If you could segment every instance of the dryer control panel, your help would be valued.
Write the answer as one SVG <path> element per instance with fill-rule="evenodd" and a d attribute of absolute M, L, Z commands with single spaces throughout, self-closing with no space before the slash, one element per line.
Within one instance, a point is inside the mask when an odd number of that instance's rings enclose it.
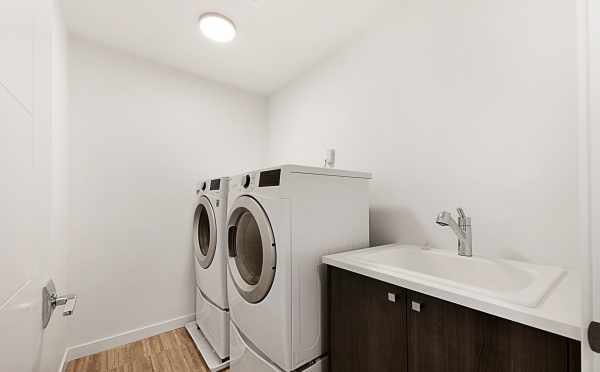
<path fill-rule="evenodd" d="M 268 188 L 281 186 L 281 178 L 282 170 L 278 168 L 268 170 L 251 172 L 234 177 L 230 183 L 230 190 L 240 192 L 250 192 L 257 191 L 261 188 Z"/>
<path fill-rule="evenodd" d="M 260 172 L 258 187 L 271 187 L 280 185 L 281 173 L 281 169 L 275 169 L 271 170 L 265 171 Z"/>
<path fill-rule="evenodd" d="M 210 194 L 215 195 L 219 195 L 223 192 L 227 192 L 229 185 L 228 178 L 217 178 L 215 179 L 211 179 L 200 182 L 196 184 L 195 191 L 197 195 Z"/>
<path fill-rule="evenodd" d="M 255 188 L 258 183 L 259 175 L 257 172 L 252 172 L 254 173 L 249 173 L 242 176 L 241 175 L 240 182 L 240 186 L 242 189 L 251 190 Z"/>
<path fill-rule="evenodd" d="M 240 184 L 243 189 L 250 189 L 256 187 L 262 188 L 263 187 L 269 187 L 280 186 L 281 174 L 281 169 L 274 169 L 258 172 L 249 173 L 241 177 Z"/>
<path fill-rule="evenodd" d="M 210 191 L 216 191 L 220 190 L 221 183 L 221 179 L 214 179 L 210 181 Z"/>
<path fill-rule="evenodd" d="M 200 181 L 196 186 L 196 194 L 200 194 L 206 191 L 208 187 L 206 181 Z"/>

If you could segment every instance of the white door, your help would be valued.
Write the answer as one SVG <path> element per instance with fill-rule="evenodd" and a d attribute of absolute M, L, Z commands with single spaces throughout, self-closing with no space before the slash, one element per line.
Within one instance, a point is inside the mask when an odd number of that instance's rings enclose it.
<path fill-rule="evenodd" d="M 58 141 L 54 118 L 59 116 L 54 105 L 61 100 L 51 93 L 58 88 L 53 78 L 54 60 L 58 60 L 54 50 L 57 42 L 55 28 L 60 25 L 54 0 L 1 0 L 0 5 L 0 371 L 22 372 L 39 371 L 57 371 L 64 351 L 64 321 L 56 313 L 51 325 L 44 331 L 41 322 L 41 289 L 51 275 L 55 277 L 58 285 L 65 285 L 65 247 L 58 235 L 59 230 L 52 221 L 58 207 L 55 202 L 53 145 Z"/>
<path fill-rule="evenodd" d="M 584 283 L 582 335 L 582 371 L 600 371 L 600 354 L 592 351 L 589 342 L 587 331 L 592 322 L 600 322 L 600 139 L 600 5 L 597 1 L 589 0 L 579 0 L 579 23 L 580 51 L 579 55 L 580 81 L 580 103 L 581 113 L 579 142 L 580 148 L 580 200 L 581 220 L 582 270 Z"/>

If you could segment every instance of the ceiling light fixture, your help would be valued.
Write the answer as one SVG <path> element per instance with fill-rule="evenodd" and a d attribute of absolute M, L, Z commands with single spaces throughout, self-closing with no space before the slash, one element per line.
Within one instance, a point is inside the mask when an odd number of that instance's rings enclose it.
<path fill-rule="evenodd" d="M 199 17 L 198 26 L 204 36 L 213 41 L 221 43 L 227 43 L 232 41 L 236 36 L 236 29 L 234 23 L 226 17 L 218 13 L 205 13 Z"/>

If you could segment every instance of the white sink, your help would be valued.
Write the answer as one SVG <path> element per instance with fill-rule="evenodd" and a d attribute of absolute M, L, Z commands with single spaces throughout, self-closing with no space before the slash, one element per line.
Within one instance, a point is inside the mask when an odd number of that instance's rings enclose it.
<path fill-rule="evenodd" d="M 408 279 L 416 279 L 420 281 L 434 282 L 438 284 L 503 300 L 511 303 L 528 307 L 537 307 L 546 294 L 551 290 L 565 272 L 562 268 L 538 265 L 509 260 L 478 257 L 462 257 L 457 255 L 455 251 L 435 249 L 425 249 L 421 247 L 408 245 L 393 245 L 345 253 L 347 259 L 365 264 L 371 267 L 380 269 L 400 275 Z"/>

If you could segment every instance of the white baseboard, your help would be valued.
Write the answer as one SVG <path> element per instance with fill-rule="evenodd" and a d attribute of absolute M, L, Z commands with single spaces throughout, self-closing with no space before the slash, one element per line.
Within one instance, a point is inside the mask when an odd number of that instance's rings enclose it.
<path fill-rule="evenodd" d="M 67 362 L 76 359 L 114 348 L 162 333 L 185 326 L 185 324 L 195 319 L 195 314 L 189 314 L 183 316 L 135 329 L 111 336 L 86 343 L 69 347 L 66 349 L 61 368 L 61 370 L 66 367 Z"/>
<path fill-rule="evenodd" d="M 68 358 L 67 360 L 68 354 L 68 348 L 67 348 L 64 353 L 59 366 L 58 372 L 65 372 L 68 362 Z"/>

